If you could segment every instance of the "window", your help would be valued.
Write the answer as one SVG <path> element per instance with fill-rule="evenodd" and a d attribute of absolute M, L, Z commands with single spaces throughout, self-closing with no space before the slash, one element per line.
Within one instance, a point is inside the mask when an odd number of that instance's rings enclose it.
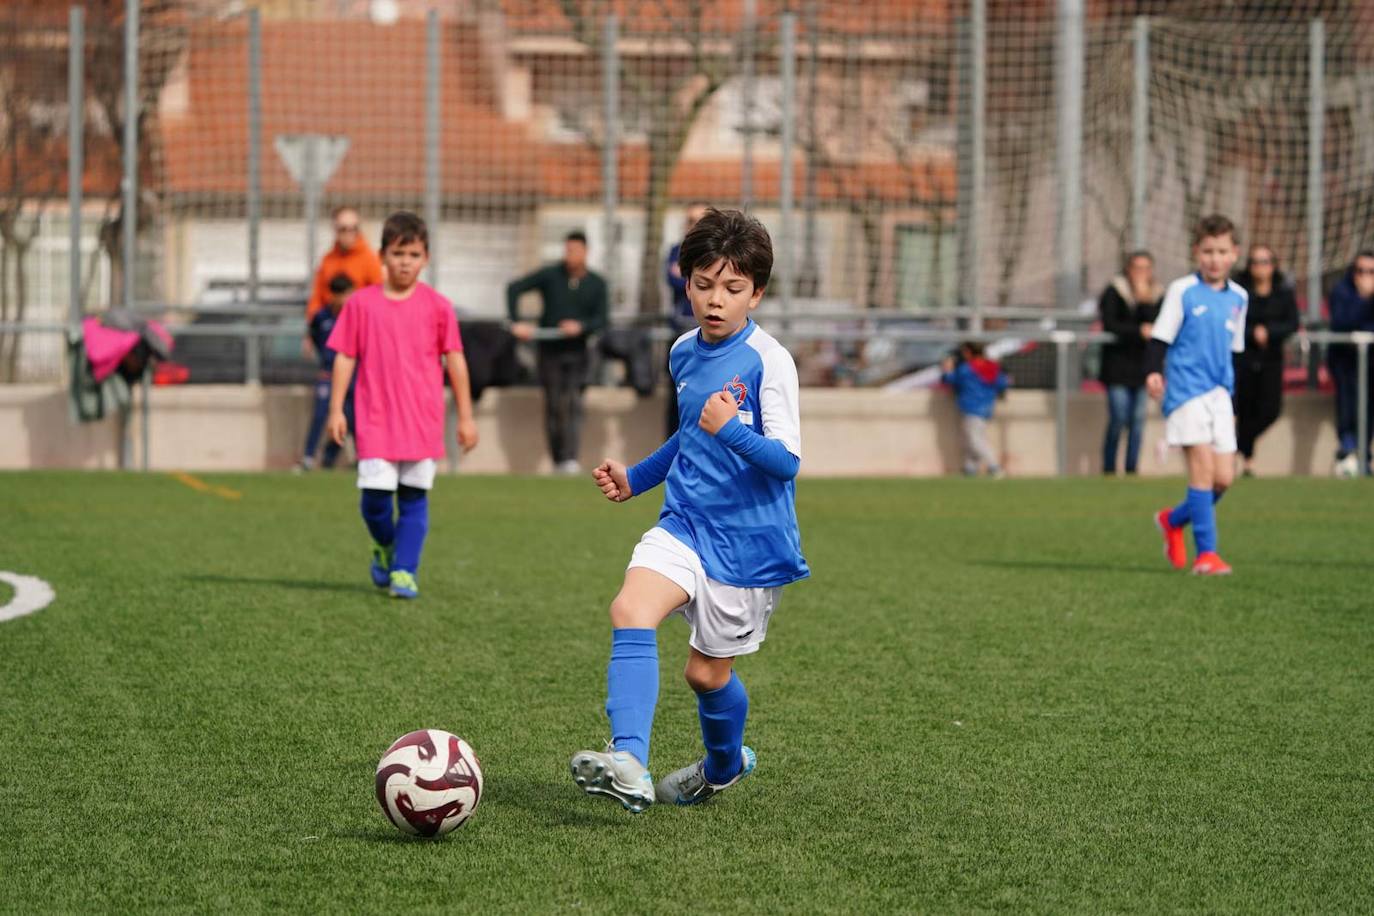
<path fill-rule="evenodd" d="M 957 274 L 957 237 L 953 229 L 936 224 L 899 225 L 896 230 L 897 281 L 898 287 L 897 303 L 900 308 L 913 310 L 956 306 L 958 297 Z"/>

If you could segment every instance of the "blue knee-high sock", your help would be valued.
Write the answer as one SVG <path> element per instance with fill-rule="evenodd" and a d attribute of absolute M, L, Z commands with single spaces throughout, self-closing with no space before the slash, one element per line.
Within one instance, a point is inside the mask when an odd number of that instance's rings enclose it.
<path fill-rule="evenodd" d="M 1197 489 L 1189 487 L 1188 498 L 1195 542 L 1198 554 L 1215 551 L 1217 543 L 1213 494 L 1211 489 Z"/>
<path fill-rule="evenodd" d="M 1214 507 L 1222 498 L 1224 496 L 1225 490 L 1212 490 L 1212 503 Z"/>
<path fill-rule="evenodd" d="M 399 511 L 395 529 L 395 540 L 396 548 L 393 568 L 413 573 L 417 572 L 428 527 L 428 504 L 427 491 L 402 485 L 397 491 Z"/>
<path fill-rule="evenodd" d="M 742 766 L 742 747 L 744 728 L 748 710 L 748 696 L 738 675 L 732 672 L 729 682 L 717 689 L 698 694 L 698 708 L 702 734 L 706 752 L 704 772 L 708 782 L 717 785 L 725 783 L 738 774 Z"/>
<path fill-rule="evenodd" d="M 1188 497 L 1185 497 L 1184 501 L 1172 509 L 1169 516 L 1169 523 L 1174 527 L 1184 527 L 1192 521 L 1192 511 Z M 1225 491 L 1217 491 L 1212 491 L 1211 502 L 1213 506 L 1221 500 Z M 1190 487 L 1189 493 L 1193 492 Z"/>
<path fill-rule="evenodd" d="M 659 686 L 658 654 L 655 629 L 650 628 L 615 628 L 612 634 L 612 650 L 607 672 L 607 692 L 606 711 L 610 720 L 613 746 L 618 750 L 629 752 L 647 767 L 649 762 L 649 743 Z"/>
<path fill-rule="evenodd" d="M 361 495 L 361 513 L 368 529 L 375 542 L 385 547 L 390 545 L 395 541 L 396 531 L 393 519 L 393 497 L 391 491 L 364 489 Z"/>

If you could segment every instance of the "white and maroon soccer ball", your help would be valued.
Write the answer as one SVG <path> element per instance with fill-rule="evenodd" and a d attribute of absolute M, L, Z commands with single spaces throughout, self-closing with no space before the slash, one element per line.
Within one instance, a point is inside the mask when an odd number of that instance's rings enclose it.
<path fill-rule="evenodd" d="M 404 833 L 428 837 L 437 837 L 454 830 L 471 816 L 480 801 L 483 785 L 483 776 L 478 759 L 466 741 L 440 729 L 421 729 L 399 738 L 388 748 L 378 764 L 375 785 L 377 799 L 388 819 Z"/>

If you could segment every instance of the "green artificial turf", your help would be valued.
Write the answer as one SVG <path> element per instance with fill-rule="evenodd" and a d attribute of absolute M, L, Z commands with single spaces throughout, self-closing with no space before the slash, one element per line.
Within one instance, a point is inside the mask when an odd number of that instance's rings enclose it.
<path fill-rule="evenodd" d="M 0 910 L 291 910 L 525 912 L 1081 911 L 1367 912 L 1374 892 L 1374 490 L 1367 482 L 1244 480 L 1219 508 L 1221 551 L 1237 571 L 1230 579 L 1196 580 L 1166 567 L 1149 516 L 1184 489 L 1175 481 L 800 481 L 799 512 L 813 579 L 787 588 L 763 650 L 738 666 L 752 701 L 747 739 L 759 752 L 758 772 L 702 809 L 653 808 L 640 817 L 575 790 L 566 771 L 569 754 L 606 738 L 603 686 L 610 631 L 605 612 L 636 539 L 656 518 L 657 496 L 611 506 L 585 480 L 441 478 L 434 493 L 418 602 L 389 601 L 367 583 L 368 548 L 350 476 L 206 476 L 219 494 L 162 475 L 0 474 L 0 569 L 46 578 L 58 594 L 49 608 L 0 627 Z M 371 790 L 376 759 L 394 738 L 417 727 L 445 728 L 470 740 L 488 780 L 482 806 L 462 829 L 439 842 L 405 838 L 382 817 Z M 681 680 L 687 628 L 676 618 L 661 629 L 662 684 L 651 766 L 659 775 L 700 755 L 694 700 Z"/>

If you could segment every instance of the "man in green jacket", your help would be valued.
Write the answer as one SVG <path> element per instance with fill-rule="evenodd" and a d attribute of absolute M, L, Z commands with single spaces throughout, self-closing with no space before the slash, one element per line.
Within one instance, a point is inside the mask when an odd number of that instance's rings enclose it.
<path fill-rule="evenodd" d="M 586 235 L 578 230 L 566 235 L 564 257 L 508 284 L 507 303 L 513 337 L 528 341 L 535 336 L 536 324 L 519 319 L 518 304 L 521 294 L 538 290 L 542 300 L 542 310 L 536 326 L 542 333 L 538 342 L 538 376 L 544 392 L 546 429 L 552 459 L 559 473 L 576 474 L 582 469 L 578 461 L 583 410 L 582 398 L 587 379 L 589 362 L 587 336 L 603 329 L 608 316 L 608 292 L 604 278 L 588 269 Z"/>

